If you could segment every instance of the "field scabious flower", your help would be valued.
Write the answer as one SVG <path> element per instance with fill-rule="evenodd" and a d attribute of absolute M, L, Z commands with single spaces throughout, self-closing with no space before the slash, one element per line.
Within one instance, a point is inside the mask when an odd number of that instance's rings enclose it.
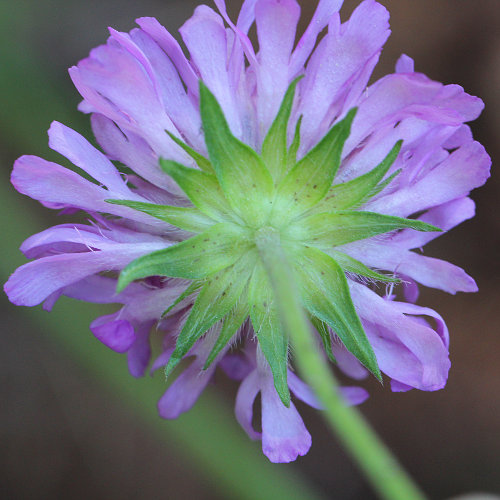
<path fill-rule="evenodd" d="M 438 312 L 416 305 L 419 284 L 453 293 L 477 291 L 474 280 L 455 265 L 423 255 L 417 249 L 475 214 L 469 192 L 487 181 L 490 159 L 464 123 L 476 119 L 484 105 L 457 85 L 441 85 L 414 71 L 413 61 L 403 54 L 397 63 L 395 73 L 367 85 L 389 33 L 387 10 L 374 0 L 363 0 L 346 23 L 340 21 L 341 0 L 320 0 L 310 25 L 295 44 L 300 8 L 295 0 L 245 0 L 235 25 L 228 16 L 223 0 L 215 0 L 219 13 L 202 4 L 179 31 L 190 55 L 188 59 L 176 40 L 153 18 L 138 18 L 139 27 L 126 34 L 112 30 L 107 44 L 99 47 L 69 72 L 83 99 L 79 109 L 91 115 L 92 127 L 103 154 L 74 131 L 55 121 L 49 129 L 49 146 L 86 173 L 88 177 L 31 155 L 18 159 L 11 178 L 17 190 L 66 215 L 83 209 L 91 218 L 89 224 L 61 224 L 30 237 L 20 248 L 33 261 L 16 270 L 4 287 L 12 303 L 51 308 L 61 295 L 90 302 L 122 304 L 117 312 L 94 320 L 91 332 L 110 349 L 127 354 L 131 375 L 142 376 L 151 362 L 151 331 L 162 336 L 162 349 L 150 369 L 164 368 L 169 375 L 183 358 L 193 358 L 159 400 L 159 415 L 171 419 L 190 409 L 218 367 L 241 383 L 236 399 L 236 417 L 251 438 L 262 438 L 263 451 L 273 462 L 288 462 L 307 452 L 312 441 L 289 395 L 317 408 L 321 407 L 309 387 L 292 371 L 287 332 L 283 330 L 265 263 L 267 251 L 276 247 L 291 265 L 305 310 L 325 354 L 348 376 L 360 381 L 370 371 L 377 377 L 387 374 L 393 391 L 440 389 L 445 385 L 449 368 L 447 327 Z M 358 404 L 368 396 L 362 387 L 342 388 L 347 403 Z M 261 393 L 261 433 L 252 427 L 254 400 Z M 255 22 L 260 50 L 256 52 L 247 34 Z M 400 289 L 404 300 L 397 299 L 393 291 Z"/>

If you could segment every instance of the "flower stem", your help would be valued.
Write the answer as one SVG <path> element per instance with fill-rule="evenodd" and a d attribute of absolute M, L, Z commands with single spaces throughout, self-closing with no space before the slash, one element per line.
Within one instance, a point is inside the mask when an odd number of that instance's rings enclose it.
<path fill-rule="evenodd" d="M 325 409 L 325 418 L 364 472 L 382 498 L 389 500 L 424 500 L 425 496 L 400 465 L 390 451 L 375 433 L 359 412 L 353 407 L 348 407 L 340 395 L 339 386 L 324 358 L 319 352 L 308 321 L 302 307 L 300 298 L 293 274 L 281 245 L 279 233 L 269 228 L 265 228 L 256 234 L 256 241 L 262 261 L 270 279 L 276 296 L 277 306 L 283 326 L 290 336 L 294 349 L 294 355 L 301 373 L 304 378 L 312 388 Z"/>

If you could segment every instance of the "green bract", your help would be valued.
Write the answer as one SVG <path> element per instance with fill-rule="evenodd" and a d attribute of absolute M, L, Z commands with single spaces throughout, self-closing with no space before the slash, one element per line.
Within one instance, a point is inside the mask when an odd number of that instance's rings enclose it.
<path fill-rule="evenodd" d="M 171 136 L 195 161 L 201 170 L 193 169 L 169 160 L 160 160 L 161 168 L 174 179 L 192 203 L 192 207 L 174 207 L 124 200 L 107 200 L 148 214 L 195 235 L 182 242 L 134 260 L 120 274 L 117 290 L 122 291 L 131 281 L 157 275 L 193 280 L 174 304 L 165 306 L 167 314 L 178 302 L 198 293 L 166 369 L 167 376 L 206 331 L 221 321 L 220 334 L 205 364 L 205 370 L 235 337 L 242 324 L 249 317 L 262 351 L 271 367 L 277 392 L 286 407 L 291 403 L 287 380 L 289 342 L 285 319 L 286 306 L 280 302 L 276 274 L 267 272 L 278 267 L 288 271 L 279 279 L 291 281 L 287 285 L 296 288 L 312 325 L 320 336 L 329 359 L 333 361 L 331 330 L 354 356 L 377 377 L 381 378 L 376 358 L 351 300 L 346 273 L 384 282 L 396 282 L 396 278 L 380 274 L 335 248 L 341 245 L 400 229 L 410 228 L 421 231 L 439 231 L 437 227 L 418 221 L 363 211 L 358 208 L 386 187 L 399 172 L 386 177 L 401 148 L 399 141 L 384 160 L 369 172 L 348 182 L 335 184 L 335 177 L 340 165 L 343 146 L 349 136 L 356 109 L 350 111 L 332 127 L 319 143 L 297 162 L 296 158 L 300 143 L 300 119 L 297 124 L 291 146 L 287 144 L 289 122 L 298 78 L 289 87 L 276 118 L 263 142 L 261 155 L 234 137 L 214 96 L 204 84 L 200 82 L 200 109 L 209 159 L 202 156 L 175 137 Z"/>

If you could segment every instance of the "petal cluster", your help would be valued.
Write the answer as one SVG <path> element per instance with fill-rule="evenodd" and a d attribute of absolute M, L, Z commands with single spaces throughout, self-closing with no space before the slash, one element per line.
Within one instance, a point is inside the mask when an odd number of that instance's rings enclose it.
<path fill-rule="evenodd" d="M 308 387 L 291 371 L 287 340 L 272 313 L 272 293 L 266 302 L 266 279 L 259 277 L 259 230 L 270 228 L 278 232 L 294 268 L 308 314 L 328 357 L 356 381 L 379 369 L 390 379 L 392 391 L 437 390 L 445 385 L 450 364 L 448 331 L 442 317 L 432 309 L 416 305 L 419 284 L 452 293 L 477 291 L 474 280 L 454 264 L 423 255 L 419 250 L 428 242 L 474 215 L 474 202 L 467 196 L 488 179 L 490 160 L 465 123 L 478 117 L 484 104 L 457 85 L 443 85 L 415 72 L 412 59 L 402 55 L 394 73 L 367 85 L 389 33 L 388 11 L 374 0 L 363 0 L 345 23 L 340 20 L 341 0 L 320 0 L 309 27 L 296 39 L 300 8 L 295 0 L 244 0 L 236 23 L 228 17 L 223 0 L 215 0 L 218 12 L 202 4 L 179 31 L 190 56 L 155 18 L 139 18 L 137 28 L 126 34 L 111 29 L 108 41 L 69 71 L 82 98 L 80 110 L 91 115 L 92 128 L 101 150 L 64 125 L 54 122 L 49 131 L 49 145 L 87 175 L 32 156 L 22 156 L 15 164 L 11 181 L 18 191 L 66 215 L 79 211 L 88 212 L 90 224 L 60 224 L 27 239 L 20 248 L 31 261 L 15 271 L 4 288 L 13 304 L 51 308 L 61 295 L 91 302 L 120 304 L 118 312 L 97 319 L 90 325 L 94 336 L 116 352 L 127 353 L 131 375 L 142 377 L 157 352 L 151 370 L 167 366 L 170 371 L 186 355 L 193 359 L 159 401 L 160 416 L 172 419 L 191 408 L 218 366 L 241 384 L 236 399 L 236 418 L 252 439 L 262 438 L 263 452 L 274 462 L 288 462 L 307 452 L 312 441 L 289 394 L 314 407 L 320 407 Z M 363 388 L 343 388 L 346 401 L 356 405 L 368 397 Z M 253 401 L 261 394 L 262 432 L 253 429 Z M 254 23 L 257 29 L 258 52 L 247 34 Z M 255 328 L 274 321 L 276 328 Z M 119 172 L 123 164 L 131 174 Z"/>

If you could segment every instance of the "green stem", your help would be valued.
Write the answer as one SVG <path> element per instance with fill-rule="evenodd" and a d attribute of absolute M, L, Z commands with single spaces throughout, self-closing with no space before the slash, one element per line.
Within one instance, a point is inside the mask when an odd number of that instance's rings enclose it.
<path fill-rule="evenodd" d="M 346 405 L 339 391 L 339 386 L 325 360 L 318 350 L 309 324 L 302 307 L 300 298 L 293 274 L 281 245 L 279 233 L 271 228 L 264 228 L 256 234 L 256 243 L 275 292 L 278 310 L 285 329 L 290 335 L 294 349 L 294 355 L 301 373 L 312 388 L 325 409 L 325 417 L 333 430 L 340 438 L 345 446 L 357 462 L 381 497 L 388 500 L 424 500 L 425 496 L 407 474 L 389 450 L 355 408 Z"/>

